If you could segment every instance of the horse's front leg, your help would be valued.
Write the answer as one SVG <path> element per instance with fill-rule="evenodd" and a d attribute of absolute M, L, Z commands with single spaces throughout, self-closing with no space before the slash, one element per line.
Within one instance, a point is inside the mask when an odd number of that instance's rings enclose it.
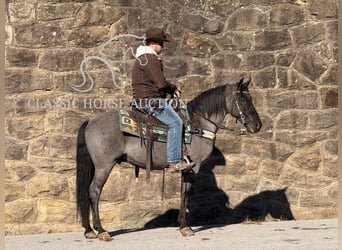
<path fill-rule="evenodd" d="M 186 215 L 188 205 L 190 189 L 195 179 L 196 175 L 193 171 L 185 172 L 183 170 L 182 174 L 181 183 L 181 204 L 178 219 L 178 221 L 180 225 L 180 231 L 183 236 L 192 236 L 195 234 L 194 233 L 190 226 L 188 225 Z"/>

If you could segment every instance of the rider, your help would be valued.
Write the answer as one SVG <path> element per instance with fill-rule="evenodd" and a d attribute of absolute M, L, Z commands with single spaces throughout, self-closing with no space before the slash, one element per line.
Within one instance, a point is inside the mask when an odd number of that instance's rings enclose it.
<path fill-rule="evenodd" d="M 173 41 L 170 35 L 164 32 L 163 29 L 157 28 L 151 28 L 146 31 L 145 40 L 145 44 L 138 47 L 135 55 L 136 59 L 133 64 L 132 75 L 133 98 L 136 104 L 145 111 L 164 123 L 168 126 L 167 155 L 167 160 L 170 168 L 175 171 L 179 171 L 189 167 L 193 167 L 194 163 L 187 164 L 186 162 L 181 160 L 182 156 L 182 141 L 183 123 L 179 116 L 167 102 L 165 98 L 169 94 L 176 98 L 180 98 L 180 92 L 176 85 L 166 80 L 164 76 L 162 62 L 159 56 L 161 53 L 165 42 L 169 42 Z"/>

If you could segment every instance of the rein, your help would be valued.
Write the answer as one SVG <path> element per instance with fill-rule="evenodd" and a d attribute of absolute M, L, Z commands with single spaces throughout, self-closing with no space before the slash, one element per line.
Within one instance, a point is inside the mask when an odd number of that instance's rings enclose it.
<path fill-rule="evenodd" d="M 235 103 L 239 113 L 241 121 L 240 122 L 241 124 L 239 134 L 242 135 L 246 135 L 246 129 L 244 126 L 247 122 L 246 123 L 246 118 L 241 109 L 235 94 L 233 95 L 235 102 Z M 212 124 L 217 128 L 215 129 L 220 129 L 228 131 L 234 131 L 236 130 L 217 123 L 202 115 L 196 112 L 194 112 L 192 113 L 204 119 Z M 213 133 L 215 136 L 216 132 L 200 129 L 195 129 L 195 133 L 194 131 L 193 134 L 199 134 L 204 137 L 207 138 L 207 136 L 203 136 L 204 135 L 208 132 Z"/>

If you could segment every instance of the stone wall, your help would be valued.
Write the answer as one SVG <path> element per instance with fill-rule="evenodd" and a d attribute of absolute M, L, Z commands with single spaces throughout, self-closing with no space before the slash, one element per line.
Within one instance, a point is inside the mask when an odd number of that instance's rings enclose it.
<path fill-rule="evenodd" d="M 215 215 L 219 206 L 233 209 L 245 199 L 263 191 L 275 190 L 287 187 L 286 193 L 295 219 L 337 218 L 337 0 L 236 0 L 232 1 L 214 0 L 189 1 L 141 0 L 42 0 L 6 0 L 6 161 L 5 191 L 6 201 L 6 232 L 12 234 L 73 231 L 82 229 L 76 218 L 75 195 L 75 151 L 77 131 L 81 123 L 97 112 L 101 112 L 114 107 L 106 104 L 104 100 L 130 99 L 130 65 L 133 59 L 127 48 L 137 46 L 142 42 L 128 37 L 118 38 L 104 48 L 100 47 L 113 36 L 132 33 L 141 37 L 149 26 L 164 26 L 176 41 L 165 46 L 164 61 L 167 77 L 179 85 L 185 98 L 192 98 L 206 89 L 226 83 L 234 83 L 242 77 L 252 78 L 251 93 L 264 125 L 260 133 L 241 137 L 234 132 L 220 131 L 216 143 L 217 148 L 211 159 L 222 159 L 204 167 L 195 190 L 206 190 L 191 200 L 190 216 L 196 219 L 201 211 L 204 216 Z M 177 210 L 179 205 L 179 175 L 166 175 L 165 195 L 161 200 L 162 172 L 152 172 L 151 184 L 146 184 L 144 170 L 136 182 L 131 165 L 123 164 L 114 169 L 104 189 L 101 204 L 101 216 L 107 229 L 140 227 L 158 216 Z M 83 81 L 79 68 L 84 57 L 100 55 L 101 51 L 114 71 L 117 88 L 113 85 L 110 72 L 103 63 L 95 60 L 86 63 L 86 69 L 96 82 L 90 92 L 82 93 L 71 88 L 71 84 L 80 85 Z M 236 127 L 235 120 L 227 116 L 226 125 Z M 204 214 L 199 205 L 207 209 Z M 222 223 L 219 219 L 211 222 Z M 89 88 L 89 80 L 84 87 Z"/>

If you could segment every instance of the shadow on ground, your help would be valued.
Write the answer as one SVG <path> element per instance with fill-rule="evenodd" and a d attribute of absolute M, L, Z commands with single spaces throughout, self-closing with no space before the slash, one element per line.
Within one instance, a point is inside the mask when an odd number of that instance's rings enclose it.
<path fill-rule="evenodd" d="M 226 163 L 225 159 L 221 152 L 215 147 L 213 152 L 206 163 L 201 168 L 196 181 L 191 190 L 187 218 L 189 225 L 194 226 L 200 226 L 195 231 L 200 231 L 231 224 L 241 223 L 245 221 L 264 221 L 267 215 L 271 215 L 274 219 L 289 220 L 294 220 L 287 197 L 285 193 L 286 189 L 264 191 L 248 197 L 235 207 L 231 209 L 228 195 L 218 187 L 213 170 L 216 167 L 224 167 Z M 149 221 L 145 224 L 143 228 L 135 229 L 124 229 L 111 232 L 111 236 L 150 229 L 164 227 L 178 227 L 178 217 L 179 209 L 171 209 Z"/>
<path fill-rule="evenodd" d="M 229 208 L 229 198 L 227 194 L 218 188 L 213 170 L 217 166 L 224 167 L 225 163 L 225 158 L 216 147 L 208 160 L 206 164 L 202 166 L 195 183 L 192 188 L 188 208 L 189 212 L 187 218 L 189 225 L 211 227 L 210 225 L 224 225 L 240 223 L 246 220 L 253 221 L 264 221 L 267 215 L 271 215 L 274 219 L 290 220 L 294 220 L 287 197 L 285 193 L 286 189 L 264 191 L 258 194 L 250 196 L 245 199 L 234 208 Z M 170 209 L 163 214 L 147 222 L 144 227 L 146 229 L 161 227 L 165 227 L 178 226 L 177 218 L 179 209 Z"/>

